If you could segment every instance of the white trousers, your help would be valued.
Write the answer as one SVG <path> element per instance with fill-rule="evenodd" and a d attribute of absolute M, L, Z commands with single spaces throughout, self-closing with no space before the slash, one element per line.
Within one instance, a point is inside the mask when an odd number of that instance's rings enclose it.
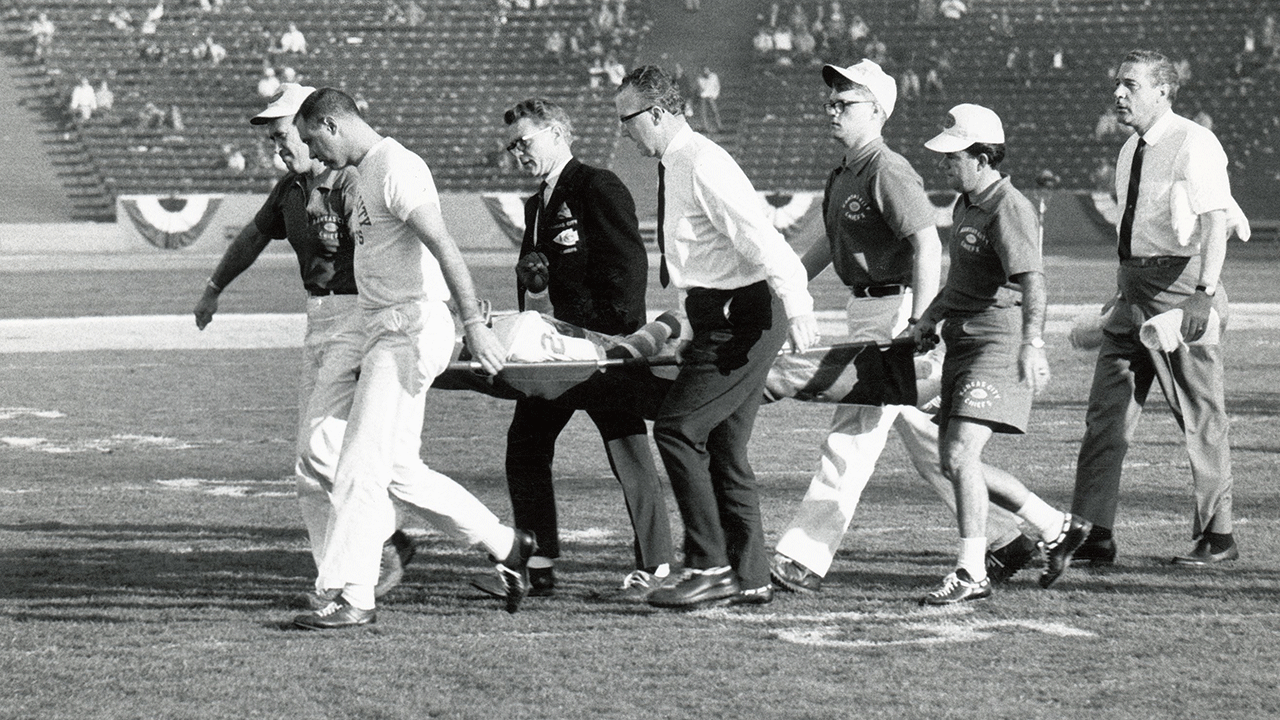
<path fill-rule="evenodd" d="M 333 510 L 328 523 L 317 586 L 342 589 L 352 603 L 372 606 L 373 588 L 378 580 L 381 546 L 395 528 L 396 516 L 391 494 L 417 511 L 435 526 L 470 545 L 479 543 L 494 556 L 504 558 L 510 549 L 514 533 L 467 490 L 448 477 L 429 468 L 420 456 L 426 394 L 431 381 L 446 368 L 453 349 L 454 325 L 447 307 L 442 302 L 421 302 L 359 312 L 364 338 L 356 350 L 359 357 L 358 370 L 330 498 Z M 351 363 L 333 363 L 338 372 Z M 326 382 L 327 365 L 318 382 Z M 353 347 L 344 343 L 343 352 L 352 352 Z"/>
<path fill-rule="evenodd" d="M 954 488 L 941 472 L 938 429 L 931 416 L 910 405 L 881 407 L 840 405 L 834 411 L 828 436 L 822 445 L 820 463 L 801 504 L 776 546 L 776 551 L 821 576 L 826 575 L 853 518 L 858 503 L 886 443 L 890 428 L 896 428 L 919 476 L 931 485 L 954 514 L 956 504 Z M 905 329 L 912 305 L 912 295 L 908 294 L 883 298 L 851 298 L 847 307 L 849 341 L 888 341 Z M 993 506 L 987 523 L 991 547 L 999 547 L 1013 539 L 1019 531 L 1014 515 Z"/>
<path fill-rule="evenodd" d="M 318 569 L 322 559 L 331 505 L 329 497 L 355 386 L 355 367 L 331 367 L 324 372 L 325 365 L 352 364 L 352 353 L 344 348 L 359 347 L 363 340 L 356 295 L 332 295 L 323 297 L 309 297 L 307 303 L 307 324 L 298 387 L 299 421 L 297 435 L 295 474 L 298 498 L 314 561 Z"/>

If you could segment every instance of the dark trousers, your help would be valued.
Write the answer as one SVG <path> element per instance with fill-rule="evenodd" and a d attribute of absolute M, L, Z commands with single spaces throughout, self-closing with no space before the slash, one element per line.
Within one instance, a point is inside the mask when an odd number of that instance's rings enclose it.
<path fill-rule="evenodd" d="M 770 584 L 769 567 L 754 474 L 748 460 L 748 445 L 768 371 L 787 336 L 787 326 L 781 303 L 775 300 L 764 282 L 733 291 L 690 290 L 685 307 L 694 332 L 677 377 L 660 410 L 654 426 L 654 437 L 666 467 L 685 527 L 684 566 L 701 569 L 730 565 L 735 569 L 743 587 L 750 589 Z"/>
<path fill-rule="evenodd" d="M 1120 267 L 1119 284 L 1123 296 L 1106 326 L 1095 369 L 1086 419 L 1086 433 L 1079 453 L 1072 511 L 1102 527 L 1114 528 L 1123 462 L 1153 383 L 1158 382 L 1183 434 L 1191 466 L 1195 504 L 1192 535 L 1197 540 L 1203 532 L 1232 533 L 1232 481 L 1222 359 L 1219 345 L 1182 345 L 1170 354 L 1148 349 L 1139 340 L 1138 329 L 1142 321 L 1177 305 L 1194 291 L 1199 272 L 1198 257 L 1187 262 L 1152 268 Z M 1226 291 L 1220 287 L 1214 302 L 1223 318 L 1222 327 L 1225 342 Z"/>
<path fill-rule="evenodd" d="M 507 438 L 506 472 L 515 526 L 535 532 L 541 557 L 557 558 L 560 554 L 556 505 L 552 477 L 555 442 L 575 411 L 536 398 L 518 400 Z M 649 445 L 646 423 L 639 415 L 608 411 L 588 411 L 603 438 L 611 468 L 621 487 L 634 532 L 635 567 L 643 569 L 675 561 L 665 499 Z"/>

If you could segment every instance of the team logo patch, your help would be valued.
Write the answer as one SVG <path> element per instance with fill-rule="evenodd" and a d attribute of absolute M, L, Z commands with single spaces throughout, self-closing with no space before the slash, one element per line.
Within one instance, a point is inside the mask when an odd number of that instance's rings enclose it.
<path fill-rule="evenodd" d="M 980 252 L 989 245 L 988 241 L 985 234 L 982 230 L 967 225 L 962 227 L 957 231 L 957 235 L 960 241 L 960 247 L 966 251 L 975 253 Z"/>
<path fill-rule="evenodd" d="M 842 206 L 844 218 L 849 221 L 857 222 L 866 219 L 869 213 L 870 205 L 869 201 L 865 198 L 857 194 L 853 194 L 846 199 Z"/>
<path fill-rule="evenodd" d="M 345 229 L 345 220 L 339 216 L 331 213 L 312 217 L 311 224 L 322 244 L 329 250 L 337 250 Z"/>
<path fill-rule="evenodd" d="M 965 406 L 976 409 L 983 409 L 991 407 L 1001 400 L 1002 395 L 999 389 L 989 383 L 979 380 L 970 380 L 961 389 L 962 402 Z"/>

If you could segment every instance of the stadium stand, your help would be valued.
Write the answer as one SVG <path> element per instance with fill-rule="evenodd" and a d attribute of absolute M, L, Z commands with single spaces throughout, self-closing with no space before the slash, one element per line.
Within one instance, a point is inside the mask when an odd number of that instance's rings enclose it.
<path fill-rule="evenodd" d="M 140 32 L 141 22 L 157 4 L 144 0 L 43 0 L 38 2 L 8 2 L 4 12 L 6 49 L 25 58 L 27 69 L 48 78 L 34 99 L 45 104 L 48 117 L 63 116 L 64 131 L 53 150 L 79 164 L 74 175 L 96 178 L 100 194 L 265 192 L 278 175 L 265 143 L 261 148 L 245 122 L 263 103 L 255 88 L 264 66 L 293 69 L 302 83 L 343 87 L 367 101 L 371 123 L 422 154 L 433 167 L 439 187 L 448 190 L 493 190 L 525 186 L 526 179 L 507 170 L 501 141 L 501 110 L 532 92 L 564 102 L 577 122 L 579 154 L 607 163 L 617 134 L 617 123 L 603 90 L 589 88 L 589 49 L 559 62 L 544 49 L 550 30 L 590 26 L 589 39 L 600 38 L 599 50 L 630 58 L 642 15 L 629 11 L 627 24 L 605 33 L 593 30 L 599 3 L 579 0 L 516 4 L 466 0 L 419 0 L 416 25 L 395 11 L 411 3 L 292 0 L 225 0 L 218 12 L 204 11 L 199 2 L 167 2 L 153 34 Z M 108 76 L 116 98 L 112 111 L 74 124 L 65 109 L 70 90 L 83 75 L 95 83 Z M 33 59 L 27 51 L 26 25 L 44 11 L 58 28 L 47 55 Z M 277 41 L 290 23 L 295 23 L 308 40 L 308 54 L 280 54 Z M 176 106 L 183 121 L 178 128 L 166 118 L 153 125 L 139 119 L 149 102 L 167 113 Z M 222 149 L 228 145 L 241 151 L 249 161 L 243 172 L 229 171 Z M 216 65 L 199 49 L 209 37 L 225 48 L 227 57 Z M 108 16 L 123 7 L 133 19 L 126 29 L 115 28 Z"/>
<path fill-rule="evenodd" d="M 245 124 L 261 103 L 255 87 L 264 67 L 292 67 L 307 84 L 344 86 L 367 100 L 373 124 L 425 156 L 445 191 L 527 190 L 525 179 L 506 168 L 498 117 L 505 106 L 534 91 L 563 101 L 578 124 L 580 156 L 607 164 L 619 135 L 607 90 L 589 84 L 590 52 L 559 60 L 544 49 L 550 31 L 589 28 L 594 39 L 601 0 L 417 0 L 414 22 L 396 13 L 412 3 L 375 0 L 224 0 L 218 13 L 205 11 L 198 0 L 168 1 L 154 34 L 141 34 L 140 21 L 156 6 L 152 0 L 9 0 L 3 5 L 6 49 L 24 58 L 24 70 L 47 79 L 36 99 L 64 124 L 64 132 L 47 134 L 69 193 L 102 213 L 117 193 L 264 192 L 278 172 Z M 1110 75 L 1117 60 L 1132 46 L 1152 47 L 1186 63 L 1190 72 L 1175 106 L 1186 115 L 1208 114 L 1229 155 L 1238 197 L 1253 217 L 1279 217 L 1269 198 L 1280 173 L 1274 145 L 1280 129 L 1280 41 L 1278 0 L 972 0 L 959 20 L 922 11 L 922 0 L 839 1 L 847 18 L 859 13 L 871 31 L 862 41 L 832 43 L 812 57 L 768 55 L 720 69 L 727 129 L 719 139 L 736 154 L 759 189 L 785 192 L 819 190 L 836 153 L 822 128 L 820 62 L 851 63 L 882 42 L 886 69 L 898 77 L 910 69 L 923 81 L 919 96 L 901 100 L 885 135 L 914 162 L 931 189 L 942 189 L 941 175 L 921 143 L 937 131 L 947 108 L 962 101 L 990 105 L 1005 119 L 1011 152 L 1006 168 L 1021 187 L 1031 188 L 1045 170 L 1056 176 L 1062 189 L 1092 190 L 1099 164 L 1114 158 L 1122 136 L 1095 137 L 1099 116 L 1109 109 Z M 625 65 L 642 55 L 646 28 L 679 3 L 630 0 L 623 30 L 604 37 L 599 52 L 614 51 Z M 117 97 L 113 111 L 80 124 L 70 122 L 66 96 L 80 77 L 110 78 Z M 49 52 L 36 60 L 27 49 L 26 26 L 41 11 L 58 27 Z M 752 23 L 705 11 L 695 20 L 708 38 L 721 26 L 750 48 Z M 139 127 L 139 114 L 148 103 L 182 113 L 182 126 Z M 292 21 L 307 36 L 306 55 L 278 53 L 278 39 Z M 734 4 L 748 18 L 769 19 L 775 2 L 743 0 Z M 226 48 L 226 59 L 216 66 L 197 49 L 209 37 Z M 229 171 L 222 151 L 229 144 L 249 159 L 243 172 Z M 804 0 L 799 5 L 811 21 L 831 0 Z M 108 15 L 123 7 L 133 19 L 124 30 L 111 25 Z M 783 2 L 779 22 L 787 22 L 796 4 Z M 930 68 L 937 70 L 938 83 L 927 82 Z"/>

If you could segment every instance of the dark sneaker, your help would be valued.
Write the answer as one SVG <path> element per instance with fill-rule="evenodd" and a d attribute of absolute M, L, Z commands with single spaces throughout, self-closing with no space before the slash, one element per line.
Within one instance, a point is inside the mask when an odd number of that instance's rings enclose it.
<path fill-rule="evenodd" d="M 1172 563 L 1176 565 L 1191 567 L 1205 567 L 1239 559 L 1238 547 L 1233 538 L 1228 539 L 1230 544 L 1216 552 L 1207 538 L 1202 537 L 1190 553 L 1173 558 Z"/>
<path fill-rule="evenodd" d="M 1024 535 L 1019 534 L 1010 542 L 999 548 L 988 551 L 985 558 L 985 567 L 989 578 L 993 585 L 999 585 L 1009 580 L 1018 572 L 1029 565 L 1039 553 L 1039 547 L 1037 543 Z"/>
<path fill-rule="evenodd" d="M 314 630 L 336 629 L 368 625 L 376 622 L 376 613 L 374 609 L 363 610 L 355 608 L 340 597 L 321 609 L 313 612 L 296 616 L 293 623 L 298 628 Z"/>
<path fill-rule="evenodd" d="M 758 588 L 742 590 L 730 600 L 730 605 L 763 605 L 771 603 L 774 598 L 774 587 L 771 585 L 766 585 Z"/>
<path fill-rule="evenodd" d="M 781 554 L 774 554 L 770 562 L 770 575 L 773 583 L 782 589 L 794 592 L 811 593 L 820 591 L 823 578 L 797 562 Z"/>
<path fill-rule="evenodd" d="M 739 583 L 732 568 L 724 567 L 704 570 L 687 568 L 676 582 L 669 581 L 659 588 L 650 593 L 646 600 L 650 605 L 663 608 L 690 609 L 718 601 L 731 599 L 740 593 Z"/>
<path fill-rule="evenodd" d="M 986 598 L 992 595 L 992 585 L 989 578 L 985 578 L 981 581 L 975 581 L 966 569 L 960 568 L 944 578 L 943 585 L 938 589 L 927 594 L 919 600 L 921 605 L 945 605 Z"/>
<path fill-rule="evenodd" d="M 1055 583 L 1070 565 L 1073 555 L 1085 541 L 1092 527 L 1092 523 L 1069 513 L 1064 515 L 1063 529 L 1055 541 L 1040 544 L 1046 555 L 1046 567 L 1039 580 L 1041 587 L 1047 589 Z"/>
<path fill-rule="evenodd" d="M 645 600 L 650 593 L 662 586 L 669 576 L 659 577 L 643 569 L 638 569 L 633 571 L 623 580 L 619 590 L 618 596 L 624 599 L 641 601 Z"/>
<path fill-rule="evenodd" d="M 400 530 L 396 530 L 384 544 L 381 555 L 379 580 L 375 588 L 375 597 L 380 598 L 384 596 L 400 584 L 403 579 L 405 568 L 413 558 L 416 552 L 411 539 Z"/>
<path fill-rule="evenodd" d="M 339 597 L 340 593 L 340 589 L 329 589 L 324 591 L 316 590 L 312 590 L 295 596 L 290 602 L 289 606 L 313 611 L 317 611 L 322 609 Z"/>
<path fill-rule="evenodd" d="M 517 613 L 520 604 L 529 593 L 530 585 L 528 562 L 537 549 L 536 538 L 533 533 L 515 528 L 515 535 L 512 548 L 506 559 L 496 565 L 499 576 L 503 581 L 507 613 Z"/>

